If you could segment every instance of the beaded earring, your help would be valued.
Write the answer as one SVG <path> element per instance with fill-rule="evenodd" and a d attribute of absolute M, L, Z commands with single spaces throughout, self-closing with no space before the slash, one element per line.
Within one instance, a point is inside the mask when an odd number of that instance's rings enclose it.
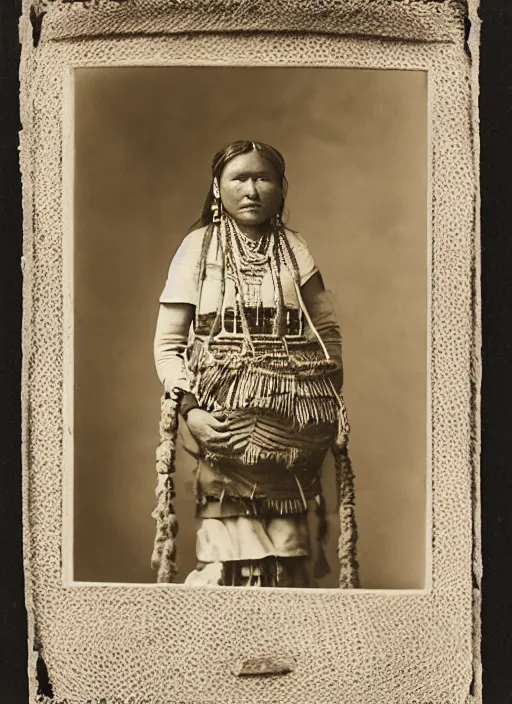
<path fill-rule="evenodd" d="M 282 217 L 280 213 L 276 214 L 273 218 L 272 217 L 271 224 L 274 230 L 281 230 L 283 226 Z"/>
<path fill-rule="evenodd" d="M 216 177 L 213 182 L 212 191 L 213 189 L 214 202 L 211 207 L 213 214 L 212 223 L 216 224 L 220 223 L 221 219 L 222 211 L 222 204 L 220 196 L 220 191 L 218 181 Z"/>

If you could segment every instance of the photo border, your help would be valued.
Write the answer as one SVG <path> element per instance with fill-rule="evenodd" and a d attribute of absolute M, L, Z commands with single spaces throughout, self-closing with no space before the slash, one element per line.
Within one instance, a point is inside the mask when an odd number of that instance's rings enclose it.
<path fill-rule="evenodd" d="M 461 45 L 446 43 L 415 44 L 335 37 L 230 36 L 211 36 L 150 38 L 42 44 L 25 86 L 21 148 L 25 218 L 24 344 L 24 524 L 26 599 L 32 644 L 31 672 L 35 671 L 35 655 L 45 658 L 56 701 L 80 702 L 84 697 L 126 702 L 131 694 L 121 675 L 136 672 L 142 695 L 136 701 L 154 701 L 165 681 L 173 683 L 167 702 L 219 702 L 300 700 L 306 704 L 342 691 L 346 702 L 420 701 L 425 702 L 480 701 L 478 638 L 479 568 L 478 505 L 478 414 L 480 321 L 479 317 L 478 194 L 470 62 Z M 429 70 L 431 92 L 433 168 L 432 285 L 433 382 L 432 389 L 432 510 L 433 514 L 432 581 L 430 593 L 366 593 L 362 590 L 282 590 L 278 597 L 275 590 L 202 590 L 201 605 L 191 599 L 200 589 L 153 589 L 150 601 L 139 585 L 63 588 L 60 562 L 62 515 L 63 448 L 62 385 L 55 371 L 62 367 L 62 335 L 70 333 L 59 318 L 63 298 L 61 262 L 62 250 L 61 190 L 59 131 L 62 126 L 62 77 L 70 68 L 83 64 L 83 55 L 100 54 L 103 65 L 131 65 L 143 54 L 161 62 L 167 53 L 179 52 L 181 65 L 193 65 L 190 52 L 220 50 L 257 52 L 271 48 L 280 56 L 286 47 L 330 56 L 337 67 L 382 68 Z M 279 647 L 300 649 L 299 668 L 285 679 L 233 679 L 228 666 L 236 656 L 275 651 Z M 254 631 L 251 643 L 219 636 L 205 650 L 205 616 L 219 607 L 227 609 L 225 628 L 255 626 L 263 608 L 271 624 Z M 146 630 L 158 640 L 165 625 L 166 641 L 145 651 L 146 663 L 156 656 L 161 668 L 147 673 L 140 658 L 142 642 L 132 626 L 142 611 Z M 124 653 L 125 659 L 115 660 L 116 672 L 104 673 L 95 665 L 98 648 L 114 657 L 107 635 L 116 625 L 115 653 Z M 308 623 L 310 637 L 322 638 L 314 623 L 331 618 L 342 636 L 313 642 L 308 660 L 303 627 Z M 78 673 L 68 658 L 79 647 L 81 669 Z M 162 611 L 177 617 L 178 624 L 161 621 Z M 363 66 L 349 58 L 353 55 L 364 56 Z M 174 663 L 170 671 L 161 669 L 166 661 Z M 358 656 L 361 641 L 366 652 L 363 658 Z M 448 292 L 462 294 L 457 298 L 445 298 Z M 223 645 L 226 662 L 217 654 Z M 454 412 L 449 402 L 461 402 Z M 188 624 L 185 634 L 177 627 Z M 281 629 L 276 640 L 276 620 Z"/>

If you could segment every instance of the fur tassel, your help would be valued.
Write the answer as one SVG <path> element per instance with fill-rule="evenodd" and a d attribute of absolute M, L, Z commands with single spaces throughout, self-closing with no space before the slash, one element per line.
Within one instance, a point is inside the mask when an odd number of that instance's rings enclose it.
<path fill-rule="evenodd" d="M 341 588 L 352 589 L 359 587 L 359 567 L 357 559 L 357 544 L 358 534 L 355 513 L 355 503 L 354 476 L 347 448 L 347 438 L 342 443 L 336 442 L 333 448 L 339 495 L 340 535 L 338 545 L 338 554 L 340 566 L 340 574 L 339 583 Z"/>
<path fill-rule="evenodd" d="M 157 498 L 157 505 L 152 514 L 156 522 L 156 532 L 151 560 L 152 567 L 157 573 L 157 583 L 170 583 L 174 581 L 177 575 L 176 554 L 176 538 L 178 531 L 178 524 L 172 503 L 175 496 L 174 484 L 172 476 L 175 470 L 175 446 L 178 424 L 178 409 L 184 390 L 175 388 L 168 399 L 165 395 L 161 402 L 160 443 L 156 452 L 156 467 L 159 480 L 155 493 Z"/>

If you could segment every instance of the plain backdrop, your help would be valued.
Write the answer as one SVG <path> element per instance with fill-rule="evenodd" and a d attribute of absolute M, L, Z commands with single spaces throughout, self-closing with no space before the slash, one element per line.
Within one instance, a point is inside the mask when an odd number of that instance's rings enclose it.
<path fill-rule="evenodd" d="M 159 298 L 173 253 L 199 213 L 209 185 L 211 157 L 222 145 L 237 139 L 263 140 L 276 146 L 286 158 L 288 181 L 288 223 L 304 236 L 333 298 L 344 338 L 345 396 L 351 428 L 350 452 L 355 473 L 361 586 L 367 588 L 422 588 L 425 582 L 427 522 L 428 192 L 427 79 L 422 72 L 308 68 L 139 67 L 76 70 L 75 90 L 74 281 L 75 340 L 74 345 L 74 578 L 79 581 L 152 582 L 156 578 L 150 567 L 154 527 L 155 450 L 158 442 L 160 387 L 153 364 L 153 338 Z M 191 461 L 179 451 L 176 508 L 180 525 L 178 548 L 181 581 L 195 565 L 195 527 Z M 330 523 L 329 560 L 333 570 L 320 586 L 337 586 L 336 542 L 338 525 L 335 505 L 333 467 L 329 457 L 323 469 Z"/>

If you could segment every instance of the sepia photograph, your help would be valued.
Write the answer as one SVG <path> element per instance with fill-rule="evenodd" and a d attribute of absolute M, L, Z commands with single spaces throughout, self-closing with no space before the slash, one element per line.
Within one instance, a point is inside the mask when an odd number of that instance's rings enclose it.
<path fill-rule="evenodd" d="M 393 590 L 425 590 L 430 584 L 430 305 L 428 80 L 426 71 L 303 67 L 121 66 L 73 70 L 69 158 L 73 177 L 66 184 L 72 215 L 65 234 L 63 255 L 68 264 L 66 319 L 72 334 L 67 343 L 66 438 L 69 458 L 66 530 L 72 536 L 63 555 L 63 570 L 72 583 L 170 585 L 186 587 Z"/>
<path fill-rule="evenodd" d="M 22 440 L 23 554 L 30 700 L 52 704 L 67 702 L 295 702 L 342 701 L 349 704 L 481 702 L 480 627 L 481 579 L 479 482 L 481 353 L 478 160 L 479 16 L 473 3 L 339 0 L 276 2 L 237 0 L 53 2 L 23 16 L 19 148 L 23 203 Z"/>

